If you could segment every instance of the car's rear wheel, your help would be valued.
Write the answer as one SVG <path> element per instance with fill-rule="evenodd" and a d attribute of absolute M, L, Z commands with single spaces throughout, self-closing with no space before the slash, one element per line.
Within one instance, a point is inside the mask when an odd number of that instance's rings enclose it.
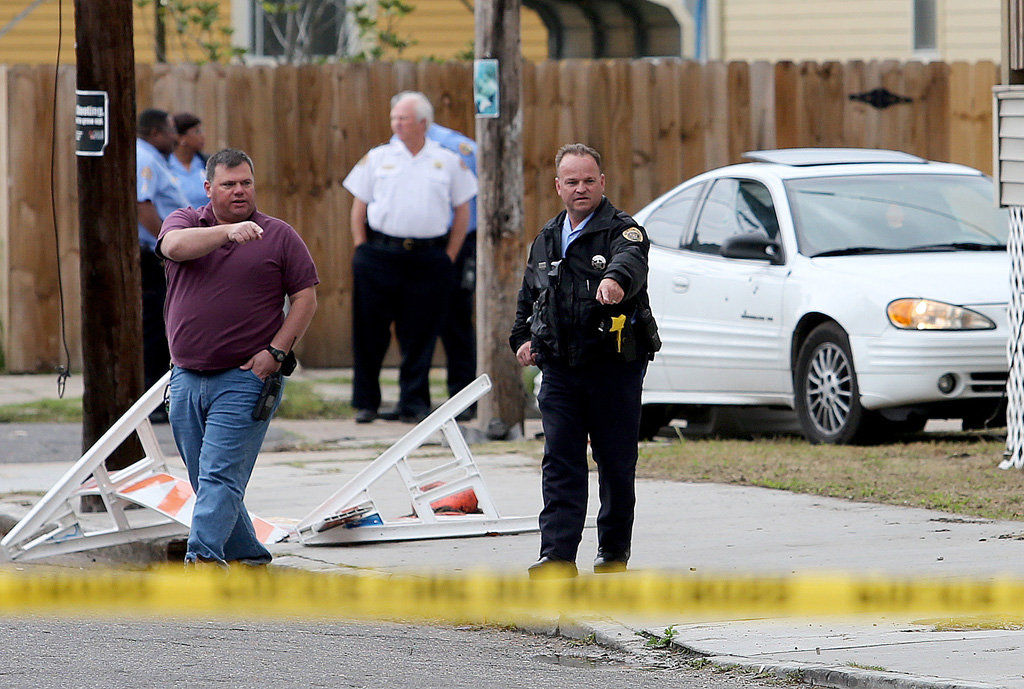
<path fill-rule="evenodd" d="M 813 330 L 800 348 L 794 375 L 795 407 L 805 437 L 812 443 L 844 444 L 856 440 L 868 415 L 860 403 L 859 389 L 848 336 L 837 324 L 830 322 L 818 326 Z"/>

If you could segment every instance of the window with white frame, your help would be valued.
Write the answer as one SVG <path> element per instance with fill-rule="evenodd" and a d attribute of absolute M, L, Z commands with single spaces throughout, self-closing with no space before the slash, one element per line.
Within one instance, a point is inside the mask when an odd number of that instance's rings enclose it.
<path fill-rule="evenodd" d="M 913 0 L 913 49 L 917 52 L 925 52 L 934 51 L 938 49 L 937 30 L 937 0 Z"/>
<path fill-rule="evenodd" d="M 253 55 L 302 62 L 317 58 L 346 55 L 348 36 L 351 32 L 345 0 L 252 0 L 252 44 L 251 51 Z"/>

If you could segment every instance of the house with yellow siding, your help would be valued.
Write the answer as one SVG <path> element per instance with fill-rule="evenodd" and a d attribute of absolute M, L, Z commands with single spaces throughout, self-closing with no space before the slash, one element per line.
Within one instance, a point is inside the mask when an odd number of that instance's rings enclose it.
<path fill-rule="evenodd" d="M 523 56 L 534 62 L 548 58 L 593 57 L 676 56 L 717 60 L 833 60 L 872 59 L 968 61 L 999 60 L 1000 0 L 848 0 L 842 3 L 813 0 L 522 0 L 521 37 Z M 57 59 L 59 12 L 63 10 L 62 62 L 74 62 L 74 0 L 0 0 L 0 63 L 52 64 Z M 474 37 L 473 0 L 407 0 L 415 8 L 390 28 L 413 43 L 399 55 L 406 59 L 451 59 L 470 54 Z M 274 59 L 279 50 L 259 0 L 219 0 L 223 20 L 233 28 L 232 43 L 246 51 L 246 60 Z M 137 62 L 155 62 L 155 20 L 152 2 L 135 10 L 134 23 Z M 338 35 L 354 31 L 341 14 L 322 23 L 318 55 L 345 55 L 346 48 L 338 49 Z M 167 28 L 167 60 L 174 62 L 201 59 L 201 52 Z"/>
<path fill-rule="evenodd" d="M 0 64 L 52 64 L 56 62 L 59 44 L 61 64 L 75 63 L 74 0 L 0 0 Z M 155 38 L 156 24 L 152 2 L 145 8 L 135 8 L 133 16 L 136 62 L 155 63 Z M 194 46 L 180 40 L 168 29 L 166 33 L 167 60 L 177 62 L 190 58 L 197 59 L 201 53 Z M 229 9 L 232 0 L 221 0 L 223 6 Z"/>

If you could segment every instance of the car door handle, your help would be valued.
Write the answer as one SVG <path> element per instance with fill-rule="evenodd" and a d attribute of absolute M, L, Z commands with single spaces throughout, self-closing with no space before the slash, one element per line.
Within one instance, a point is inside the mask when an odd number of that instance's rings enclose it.
<path fill-rule="evenodd" d="M 690 278 L 682 276 L 678 276 L 673 279 L 672 283 L 674 292 L 681 292 L 679 293 L 687 292 L 690 286 Z"/>

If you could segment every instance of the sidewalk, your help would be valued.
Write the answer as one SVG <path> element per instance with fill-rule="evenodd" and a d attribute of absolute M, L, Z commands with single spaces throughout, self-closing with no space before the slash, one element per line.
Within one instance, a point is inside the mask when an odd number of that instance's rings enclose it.
<path fill-rule="evenodd" d="M 637 512 L 631 568 L 692 572 L 704 575 L 745 573 L 775 575 L 799 571 L 866 573 L 937 577 L 988 576 L 1004 572 L 1023 577 L 1024 523 L 964 518 L 933 511 L 868 504 L 748 487 L 641 480 L 637 486 Z M 743 666 L 820 685 L 842 687 L 1024 687 L 1024 630 L 935 631 L 937 620 L 895 618 L 788 620 L 754 619 L 707 623 L 669 617 L 663 619 L 562 622 L 561 633 L 584 636 L 592 633 L 604 643 L 630 648 L 645 641 L 637 632 L 661 635 L 674 625 L 674 644 L 719 664 Z M 299 520 L 413 426 L 379 421 L 362 426 L 350 421 L 275 421 L 272 426 L 275 443 L 260 456 L 247 496 L 248 506 L 261 517 Z M 321 571 L 373 570 L 458 572 L 482 567 L 519 573 L 537 557 L 538 536 L 534 534 L 337 547 L 307 547 L 289 541 L 272 547 L 278 565 Z M 7 429 L 0 425 L 0 515 L 21 516 L 78 457 L 75 443 L 61 451 L 54 436 L 73 437 L 79 432 L 72 424 L 58 430 L 21 424 L 22 437 L 46 436 L 52 443 L 37 445 L 32 456 L 13 456 Z M 503 516 L 534 515 L 540 510 L 539 461 L 519 445 L 490 444 L 473 450 L 481 471 Z M 16 395 L 55 395 L 52 377 L 0 377 L 0 405 Z M 385 515 L 409 513 L 408 500 L 397 491 L 397 479 L 373 496 Z M 578 561 L 585 574 L 596 549 L 594 529 L 586 529 Z M 414 456 L 425 459 L 443 449 L 435 445 Z M 536 421 L 529 421 L 527 438 L 540 429 Z M 167 447 L 169 428 L 156 427 Z M 591 495 L 596 495 L 596 473 L 592 473 Z M 597 514 L 594 499 L 588 513 Z"/>

